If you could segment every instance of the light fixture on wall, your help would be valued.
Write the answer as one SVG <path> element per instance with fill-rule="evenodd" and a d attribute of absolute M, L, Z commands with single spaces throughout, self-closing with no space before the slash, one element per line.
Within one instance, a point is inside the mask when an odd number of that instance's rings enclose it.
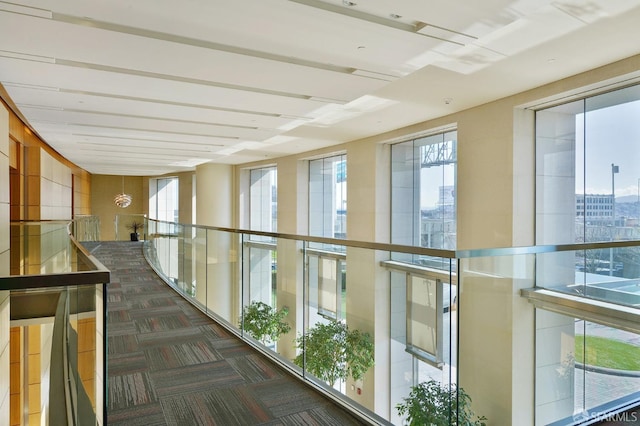
<path fill-rule="evenodd" d="M 132 196 L 124 192 L 124 176 L 122 176 L 122 193 L 118 194 L 114 197 L 114 201 L 117 206 L 121 208 L 125 208 L 129 206 L 131 204 L 132 200 Z"/>

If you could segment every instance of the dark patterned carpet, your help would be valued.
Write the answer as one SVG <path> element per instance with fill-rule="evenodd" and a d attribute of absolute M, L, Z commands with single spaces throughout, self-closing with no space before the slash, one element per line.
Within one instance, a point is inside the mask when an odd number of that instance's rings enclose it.
<path fill-rule="evenodd" d="M 111 282 L 108 287 L 108 425 L 115 425 L 304 425 L 358 425 L 363 423 L 261 355 L 180 297 L 157 276 L 144 260 L 141 242 L 127 242 L 86 243 L 93 255 L 111 271 Z"/>

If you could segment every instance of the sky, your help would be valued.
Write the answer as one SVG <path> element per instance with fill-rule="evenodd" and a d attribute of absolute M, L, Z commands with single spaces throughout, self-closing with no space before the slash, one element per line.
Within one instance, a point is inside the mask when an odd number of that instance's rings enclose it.
<path fill-rule="evenodd" d="M 626 103 L 591 111 L 586 114 L 586 124 L 584 114 L 576 115 L 576 140 L 580 142 L 586 133 L 585 149 L 577 142 L 576 169 L 576 176 L 582 176 L 583 172 L 582 156 L 586 154 L 585 162 L 587 171 L 586 188 L 586 193 L 605 194 L 611 194 L 612 188 L 612 163 L 618 166 L 618 173 L 614 175 L 615 191 L 616 197 L 631 195 L 638 195 L 640 186 L 640 100 Z M 581 179 L 576 179 L 576 193 L 582 193 L 582 184 Z"/>
<path fill-rule="evenodd" d="M 455 186 L 454 165 L 448 165 L 446 166 L 439 166 L 426 168 L 422 168 L 420 172 L 423 185 L 420 186 L 421 192 L 421 209 L 426 210 L 433 209 L 439 206 L 440 191 L 440 187 L 445 186 Z"/>

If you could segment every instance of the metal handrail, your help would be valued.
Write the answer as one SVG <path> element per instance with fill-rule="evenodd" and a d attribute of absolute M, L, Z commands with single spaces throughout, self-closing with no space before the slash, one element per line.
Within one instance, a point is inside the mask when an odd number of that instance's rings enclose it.
<path fill-rule="evenodd" d="M 72 222 L 67 223 L 67 230 L 68 236 L 74 245 L 81 259 L 92 270 L 55 273 L 18 275 L 0 276 L 0 290 L 22 290 L 28 288 L 43 288 L 69 286 L 88 284 L 108 283 L 110 280 L 110 271 L 105 267 L 80 244 L 72 234 Z"/>
<path fill-rule="evenodd" d="M 428 248 L 417 246 L 366 241 L 342 239 L 285 233 L 257 231 L 248 229 L 232 228 L 193 224 L 187 225 L 175 222 L 171 222 L 148 218 L 148 221 L 178 226 L 188 226 L 208 230 L 239 234 L 244 234 L 276 238 L 296 240 L 303 242 L 309 242 L 344 246 L 348 247 L 369 249 L 373 250 L 413 254 L 452 259 L 457 259 L 522 255 L 547 253 L 630 247 L 640 247 L 640 240 L 605 241 L 601 242 L 563 244 L 484 248 L 459 249 L 453 250 Z"/>

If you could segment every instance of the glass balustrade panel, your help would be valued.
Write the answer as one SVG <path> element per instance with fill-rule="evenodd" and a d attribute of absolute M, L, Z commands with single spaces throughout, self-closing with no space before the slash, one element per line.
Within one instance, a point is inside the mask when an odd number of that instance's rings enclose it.
<path fill-rule="evenodd" d="M 547 253 L 537 255 L 536 271 L 536 286 L 564 293 L 600 300 L 631 307 L 640 307 L 640 247 L 620 247 Z"/>
<path fill-rule="evenodd" d="M 104 424 L 104 335 L 103 284 L 16 290 L 10 291 L 11 316 L 10 329 L 12 375 L 10 375 L 12 399 L 20 403 L 11 405 L 11 418 L 22 424 L 34 422 L 38 424 Z M 21 370 L 25 374 L 12 374 Z"/>

